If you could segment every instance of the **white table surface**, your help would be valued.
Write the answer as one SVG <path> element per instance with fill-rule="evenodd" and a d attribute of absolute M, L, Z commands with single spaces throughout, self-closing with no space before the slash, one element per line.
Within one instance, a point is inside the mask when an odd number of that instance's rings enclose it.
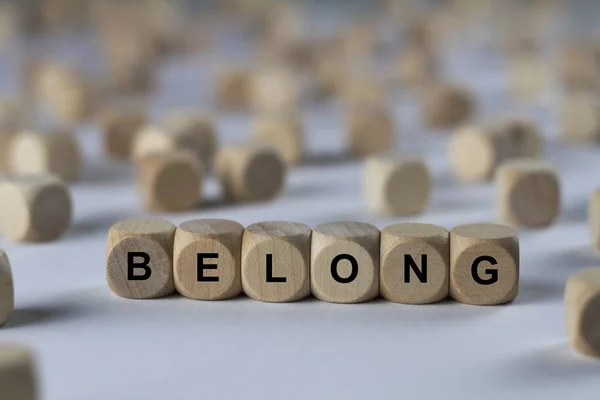
<path fill-rule="evenodd" d="M 557 167 L 562 185 L 562 214 L 556 223 L 548 229 L 520 232 L 521 276 L 519 297 L 511 304 L 497 307 L 478 307 L 451 302 L 423 306 L 401 305 L 378 300 L 356 305 L 329 304 L 312 299 L 291 304 L 266 304 L 243 297 L 223 302 L 200 302 L 179 297 L 142 301 L 122 299 L 110 293 L 104 274 L 105 239 L 109 227 L 119 220 L 150 215 L 142 210 L 128 165 L 107 162 L 101 155 L 99 134 L 93 126 L 80 129 L 79 138 L 87 156 L 83 178 L 72 186 L 75 208 L 72 230 L 61 241 L 44 244 L 18 244 L 0 239 L 12 262 L 16 289 L 16 310 L 7 327 L 0 330 L 0 339 L 26 343 L 37 350 L 44 400 L 142 400 L 231 398 L 264 399 L 444 398 L 453 399 L 532 399 L 597 398 L 600 387 L 600 362 L 577 355 L 568 346 L 564 327 L 563 292 L 567 277 L 579 269 L 600 264 L 600 257 L 591 247 L 585 210 L 590 192 L 599 185 L 600 148 L 566 147 L 557 142 L 556 106 L 560 94 L 551 88 L 537 105 L 510 98 L 499 58 L 486 50 L 486 41 L 474 34 L 456 41 L 461 49 L 446 59 L 446 74 L 454 80 L 471 84 L 480 96 L 480 118 L 513 112 L 539 120 L 548 139 L 545 156 Z M 219 186 L 211 179 L 207 184 L 206 205 L 187 213 L 151 215 L 178 223 L 195 218 L 229 218 L 247 224 L 263 220 L 295 220 L 312 226 L 326 221 L 353 220 L 369 222 L 381 227 L 397 221 L 423 221 L 451 228 L 462 223 L 496 220 L 493 183 L 466 185 L 455 181 L 447 169 L 447 134 L 427 132 L 420 126 L 417 103 L 409 93 L 400 91 L 391 95 L 399 126 L 399 149 L 427 156 L 435 178 L 431 205 L 426 213 L 414 218 L 381 218 L 367 213 L 362 195 L 362 163 L 344 161 L 339 155 L 343 146 L 343 117 L 333 106 L 309 107 L 306 117 L 310 161 L 290 172 L 284 194 L 274 202 L 248 205 L 224 205 L 215 200 Z M 169 61 L 161 69 L 163 86 L 150 102 L 156 116 L 175 106 L 208 106 L 210 79 L 201 73 L 208 69 L 205 55 Z M 246 137 L 251 119 L 248 115 L 220 116 L 218 122 L 223 143 Z M 76 53 L 79 45 L 44 46 L 46 52 Z M 9 77 L 18 63 L 11 63 L 6 50 L 4 78 Z M 5 92 L 14 91 L 14 81 L 6 79 Z"/>

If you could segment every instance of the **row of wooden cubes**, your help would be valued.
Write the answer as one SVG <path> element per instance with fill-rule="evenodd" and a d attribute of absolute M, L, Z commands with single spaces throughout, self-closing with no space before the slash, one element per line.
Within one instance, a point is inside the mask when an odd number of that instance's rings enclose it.
<path fill-rule="evenodd" d="M 291 302 L 313 295 L 320 300 L 337 303 L 356 303 L 371 300 L 379 295 L 393 302 L 411 304 L 423 304 L 437 302 L 450 296 L 463 303 L 482 305 L 502 304 L 513 300 L 518 293 L 519 270 L 519 248 L 517 231 L 512 227 L 489 223 L 461 225 L 449 231 L 439 226 L 421 223 L 397 223 L 381 230 L 370 224 L 358 222 L 332 222 L 319 225 L 313 229 L 301 223 L 277 221 L 255 223 L 245 228 L 237 222 L 220 219 L 199 219 L 186 222 L 177 227 L 166 220 L 125 220 L 112 226 L 108 235 L 106 259 L 106 275 L 109 286 L 119 296 L 136 299 L 158 298 L 177 292 L 189 298 L 201 300 L 225 300 L 243 293 L 254 299 L 269 302 Z"/>

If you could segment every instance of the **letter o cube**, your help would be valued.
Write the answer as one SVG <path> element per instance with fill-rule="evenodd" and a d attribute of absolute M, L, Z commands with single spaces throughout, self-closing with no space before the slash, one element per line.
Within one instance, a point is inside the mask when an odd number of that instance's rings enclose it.
<path fill-rule="evenodd" d="M 566 283 L 565 296 L 566 326 L 568 337 L 571 344 L 577 351 L 586 355 L 596 357 L 600 357 L 600 320 L 598 316 L 600 312 L 600 268 L 590 268 L 579 271 L 571 276 Z"/>
<path fill-rule="evenodd" d="M 483 305 L 494 305 L 510 302 L 517 296 L 519 275 L 519 254 L 518 235 L 516 230 L 510 226 L 486 223 L 462 225 L 454 228 L 450 233 L 450 295 L 456 300 L 466 304 Z"/>
<path fill-rule="evenodd" d="M 298 223 L 282 221 L 271 221 L 252 224 L 246 228 L 243 235 L 242 252 L 242 283 L 244 292 L 249 296 L 257 300 L 269 302 L 289 302 L 299 300 L 310 295 L 310 264 L 311 230 L 308 226 Z"/>
<path fill-rule="evenodd" d="M 0 345 L 0 399 L 7 400 L 34 400 L 38 399 L 38 391 L 37 376 L 34 356 L 30 350 L 22 345 L 10 343 L 4 343 Z"/>
<path fill-rule="evenodd" d="M 175 235 L 174 250 L 174 279 L 175 287 L 180 294 L 189 298 L 201 300 L 220 300 L 232 298 L 242 293 L 241 272 L 241 251 L 242 237 L 244 229 L 242 225 L 236 222 L 222 219 L 199 219 L 185 222 L 178 227 Z"/>
<path fill-rule="evenodd" d="M 379 247 L 380 232 L 376 227 L 369 224 L 357 222 L 333 222 L 319 225 L 313 229 L 311 255 L 311 285 L 313 295 L 320 300 L 337 303 L 357 303 L 371 300 L 379 294 Z"/>
<path fill-rule="evenodd" d="M 167 221 L 157 220 L 126 220 L 117 223 L 110 228 L 107 242 L 106 265 L 106 274 L 108 285 L 115 294 L 124 298 L 141 299 L 157 298 L 169 295 L 174 292 L 173 267 L 173 248 L 176 226 Z"/>

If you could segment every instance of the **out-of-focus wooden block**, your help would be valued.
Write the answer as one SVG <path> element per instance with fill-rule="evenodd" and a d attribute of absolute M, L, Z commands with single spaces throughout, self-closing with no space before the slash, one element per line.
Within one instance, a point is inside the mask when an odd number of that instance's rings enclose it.
<path fill-rule="evenodd" d="M 22 102 L 15 100 L 9 99 L 0 100 L 0 125 L 6 128 L 7 130 L 16 131 L 22 128 L 27 118 L 27 109 Z"/>
<path fill-rule="evenodd" d="M 359 106 L 365 107 L 366 105 L 381 104 L 386 102 L 386 89 L 381 79 L 373 75 L 362 72 L 342 71 L 338 69 L 339 89 L 342 101 L 349 106 L 351 110 Z"/>
<path fill-rule="evenodd" d="M 164 211 L 182 211 L 191 209 L 199 204 L 201 196 L 204 172 L 202 164 L 193 152 L 185 151 L 165 152 L 153 153 L 139 159 L 136 163 L 138 184 L 145 208 L 149 210 Z"/>
<path fill-rule="evenodd" d="M 36 362 L 35 357 L 29 348 L 19 344 L 7 343 L 2 343 L 0 346 L 0 398 L 8 400 L 38 400 L 39 390 L 37 381 Z"/>
<path fill-rule="evenodd" d="M 398 216 L 413 215 L 422 212 L 429 203 L 431 188 L 431 178 L 429 169 L 424 159 L 413 157 L 391 156 L 370 157 L 365 163 L 364 182 L 364 195 L 369 209 L 376 213 Z"/>
<path fill-rule="evenodd" d="M 120 297 L 136 299 L 146 299 L 164 297 L 174 292 L 173 266 L 173 246 L 176 230 L 176 226 L 167 221 L 146 219 L 120 221 L 111 227 L 108 234 L 106 257 L 106 276 L 108 284 L 112 291 Z"/>
<path fill-rule="evenodd" d="M 333 222 L 319 225 L 313 229 L 311 251 L 311 287 L 313 295 L 320 300 L 337 303 L 357 303 L 371 300 L 379 294 L 379 260 L 380 232 L 376 227 L 369 224 L 357 222 Z"/>
<path fill-rule="evenodd" d="M 547 61 L 543 59 L 540 55 L 532 54 L 515 56 L 510 62 L 510 74 L 513 91 L 516 95 L 525 99 L 537 99 L 551 83 L 551 77 L 548 70 Z"/>
<path fill-rule="evenodd" d="M 473 125 L 462 127 L 452 134 L 449 147 L 450 164 L 453 173 L 458 179 L 468 181 L 485 181 L 492 178 L 498 166 L 504 161 L 515 158 L 537 158 L 541 153 L 543 146 L 542 137 L 536 125 L 526 120 L 513 119 L 494 121 L 486 125 L 477 126 Z"/>
<path fill-rule="evenodd" d="M 589 43 L 569 43 L 561 53 L 559 62 L 561 79 L 567 90 L 572 90 L 576 91 L 583 90 L 589 90 L 596 91 L 600 86 L 600 68 L 597 61 L 597 50 Z"/>
<path fill-rule="evenodd" d="M 244 230 L 243 226 L 237 222 L 220 219 L 198 219 L 185 222 L 178 227 L 175 235 L 174 250 L 174 281 L 176 290 L 181 294 L 189 298 L 201 300 L 223 300 L 237 296 L 242 292 L 241 271 L 241 259 L 242 237 Z"/>
<path fill-rule="evenodd" d="M 293 112 L 299 108 L 302 98 L 302 84 L 298 76 L 292 69 L 282 66 L 267 66 L 259 69 L 255 70 L 250 81 L 249 89 L 252 106 L 256 111 L 267 113 L 289 113 Z"/>
<path fill-rule="evenodd" d="M 579 271 L 571 275 L 567 281 L 565 291 L 565 302 L 566 328 L 570 344 L 577 351 L 585 355 L 595 357 L 600 357 L 600 337 L 598 333 L 600 329 L 600 321 L 597 316 L 600 311 L 600 268 L 587 268 Z"/>
<path fill-rule="evenodd" d="M 505 222 L 514 226 L 530 228 L 544 227 L 553 223 L 557 217 L 560 209 L 560 186 L 555 169 L 547 162 L 532 160 L 512 160 L 501 165 L 497 172 L 496 178 L 497 202 L 501 218 Z"/>
<path fill-rule="evenodd" d="M 450 249 L 449 232 L 445 229 L 435 225 L 419 223 L 399 223 L 388 226 L 381 231 L 380 262 L 380 292 L 383 297 L 392 302 L 410 304 L 424 304 L 437 302 L 447 297 L 449 292 L 449 255 Z"/>
<path fill-rule="evenodd" d="M 102 130 L 104 150 L 107 155 L 116 159 L 126 159 L 130 157 L 132 150 L 134 138 L 139 131 L 147 124 L 148 118 L 146 113 L 142 108 L 126 106 L 125 107 L 110 109 L 105 111 L 101 117 L 100 124 Z"/>
<path fill-rule="evenodd" d="M 10 127 L 0 122 L 0 172 L 4 173 L 9 171 L 10 167 L 10 148 L 11 142 L 14 137 L 16 132 Z"/>
<path fill-rule="evenodd" d="M 451 84 L 434 84 L 428 88 L 424 94 L 423 109 L 423 116 L 427 125 L 433 128 L 454 128 L 465 123 L 471 118 L 475 111 L 476 105 L 474 96 L 469 90 L 463 87 Z"/>
<path fill-rule="evenodd" d="M 450 295 L 456 300 L 463 303 L 478 305 L 493 305 L 506 303 L 511 301 L 517 296 L 519 283 L 519 246 L 517 230 L 509 226 L 487 223 L 468 224 L 455 227 L 450 233 Z"/>
<path fill-rule="evenodd" d="M 17 174 L 39 174 L 48 173 L 57 175 L 66 182 L 74 181 L 79 177 L 81 169 L 81 158 L 80 149 L 77 140 L 70 131 L 55 130 L 42 133 L 30 131 L 20 132 L 14 136 L 10 143 L 9 156 L 10 171 Z"/>
<path fill-rule="evenodd" d="M 600 188 L 597 188 L 591 195 L 589 199 L 588 208 L 588 221 L 592 237 L 593 246 L 598 250 L 600 250 Z"/>
<path fill-rule="evenodd" d="M 9 176 L 0 182 L 0 230 L 4 236 L 12 240 L 30 242 L 42 242 L 56 240 L 65 233 L 71 224 L 72 214 L 72 203 L 70 191 L 66 184 L 54 175 L 41 174 L 39 175 L 31 175 Z"/>
<path fill-rule="evenodd" d="M 211 167 L 218 144 L 218 137 L 216 127 L 214 121 L 208 116 L 192 111 L 180 111 L 178 112 L 172 112 L 166 116 L 165 123 L 166 128 L 172 135 L 180 149 L 185 149 L 194 151 L 206 167 Z"/>
<path fill-rule="evenodd" d="M 279 153 L 270 146 L 259 143 L 246 143 L 242 144 L 233 144 L 221 147 L 216 155 L 214 169 L 216 175 L 221 184 L 226 197 L 235 201 L 260 201 L 272 199 L 280 193 L 285 183 L 286 169 L 285 163 Z"/>
<path fill-rule="evenodd" d="M 563 100 L 562 107 L 560 116 L 561 120 L 561 135 L 562 139 L 568 142 L 578 143 L 595 142 L 600 141 L 600 96 L 590 92 L 580 91 L 568 94 Z"/>
<path fill-rule="evenodd" d="M 430 52 L 422 49 L 414 48 L 410 48 L 400 54 L 398 65 L 398 78 L 401 84 L 408 87 L 417 87 L 422 86 L 436 80 L 438 75 L 438 66 L 434 55 Z"/>
<path fill-rule="evenodd" d="M 289 165 L 294 165 L 300 162 L 304 154 L 304 131 L 301 119 L 298 115 L 285 113 L 286 114 L 268 114 L 258 119 L 254 125 L 252 132 L 255 139 L 270 144 L 279 151 L 284 161 Z"/>
<path fill-rule="evenodd" d="M 251 71 L 244 69 L 228 69 L 219 71 L 215 81 L 215 101 L 219 108 L 225 110 L 247 110 L 250 106 L 250 93 Z"/>
<path fill-rule="evenodd" d="M 353 107 L 349 110 L 347 131 L 348 133 L 348 150 L 352 155 L 361 157 L 380 154 L 393 149 L 396 143 L 396 126 L 393 116 L 390 111 L 381 105 L 373 104 L 360 104 Z"/>
<path fill-rule="evenodd" d="M 242 284 L 244 292 L 253 299 L 268 302 L 289 302 L 299 300 L 310 295 L 310 264 L 311 228 L 303 224 L 283 221 L 270 221 L 252 224 L 246 228 L 243 235 L 242 250 Z"/>
<path fill-rule="evenodd" d="M 14 286 L 11 265 L 7 255 L 4 251 L 0 250 L 0 327 L 2 327 L 8 320 L 14 309 Z"/>

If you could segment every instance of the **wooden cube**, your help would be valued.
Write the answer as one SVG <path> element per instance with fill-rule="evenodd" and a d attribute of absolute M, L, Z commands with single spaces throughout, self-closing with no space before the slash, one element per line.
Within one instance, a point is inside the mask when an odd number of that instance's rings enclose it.
<path fill-rule="evenodd" d="M 570 276 L 566 283 L 565 294 L 565 301 L 566 329 L 570 344 L 577 351 L 585 355 L 596 357 L 600 357 L 600 337 L 598 333 L 600 329 L 600 320 L 597 318 L 600 311 L 600 268 L 587 268 L 579 271 Z"/>
<path fill-rule="evenodd" d="M 449 233 L 446 229 L 434 225 L 419 223 L 399 223 L 386 227 L 381 231 L 380 262 L 380 294 L 387 300 L 398 303 L 413 304 L 425 304 L 432 303 L 445 299 L 449 292 L 449 256 L 450 248 Z"/>
<path fill-rule="evenodd" d="M 598 250 L 600 250 L 600 188 L 594 191 L 591 195 L 589 199 L 588 208 L 588 221 L 592 237 L 592 242 L 594 247 Z"/>
<path fill-rule="evenodd" d="M 544 227 L 553 223 L 557 217 L 560 209 L 560 188 L 557 175 L 553 167 L 546 162 L 525 160 L 513 160 L 505 163 L 499 168 L 496 177 L 497 202 L 501 217 L 504 222 L 516 226 L 529 228 Z"/>
<path fill-rule="evenodd" d="M 242 284 L 244 292 L 250 297 L 257 300 L 268 302 L 286 302 L 297 301 L 310 295 L 310 264 L 311 228 L 303 224 L 283 221 L 271 221 L 252 224 L 246 228 L 243 235 L 242 250 Z"/>
<path fill-rule="evenodd" d="M 432 52 L 421 48 L 416 48 L 412 47 L 400 54 L 398 62 L 398 75 L 400 83 L 408 87 L 423 86 L 437 79 L 438 71 L 438 64 Z"/>
<path fill-rule="evenodd" d="M 527 99 L 536 99 L 545 89 L 549 87 L 552 81 L 548 71 L 545 59 L 536 54 L 522 54 L 511 59 L 510 74 L 513 92 L 518 96 Z"/>
<path fill-rule="evenodd" d="M 109 286 L 114 293 L 121 297 L 135 299 L 146 299 L 163 297 L 174 293 L 173 264 L 173 246 L 176 230 L 176 226 L 167 221 L 146 219 L 120 221 L 111 227 L 108 234 L 106 257 L 106 277 Z"/>
<path fill-rule="evenodd" d="M 6 124 L 0 123 L 0 173 L 8 172 L 10 168 L 10 151 L 11 143 L 15 135 L 16 131 Z"/>
<path fill-rule="evenodd" d="M 171 132 L 173 138 L 180 149 L 186 149 L 194 151 L 206 167 L 211 167 L 218 143 L 218 139 L 216 127 L 214 121 L 208 116 L 192 111 L 176 111 L 168 114 L 165 121 L 165 126 L 167 131 Z"/>
<path fill-rule="evenodd" d="M 468 304 L 481 305 L 495 305 L 510 302 L 517 296 L 519 283 L 519 246 L 517 230 L 509 226 L 487 223 L 459 225 L 450 231 L 450 295 L 457 301 Z"/>
<path fill-rule="evenodd" d="M 6 324 L 10 316 L 14 310 L 14 288 L 11 265 L 7 255 L 4 251 L 0 250 L 0 327 Z"/>
<path fill-rule="evenodd" d="M 375 213 L 398 216 L 413 215 L 423 212 L 429 203 L 431 188 L 431 178 L 429 169 L 424 159 L 415 157 L 389 156 L 370 157 L 366 162 L 364 176 L 364 193 L 368 208 Z"/>
<path fill-rule="evenodd" d="M 4 236 L 14 241 L 37 242 L 54 241 L 65 233 L 71 224 L 72 214 L 72 203 L 70 191 L 66 184 L 56 176 L 45 174 L 33 175 L 10 176 L 0 182 L 0 230 Z"/>
<path fill-rule="evenodd" d="M 394 118 L 390 111 L 381 105 L 370 104 L 355 105 L 349 112 L 348 119 L 348 149 L 350 153 L 355 156 L 362 157 L 380 154 L 393 149 L 396 143 L 396 130 Z"/>
<path fill-rule="evenodd" d="M 2 343 L 0 346 L 0 398 L 4 400 L 35 400 L 39 399 L 39 389 L 37 381 L 36 362 L 35 357 L 31 350 L 23 345 L 12 343 Z"/>
<path fill-rule="evenodd" d="M 528 121 L 512 119 L 495 121 L 479 126 L 466 126 L 458 129 L 451 137 L 449 148 L 450 163 L 453 174 L 460 180 L 469 181 L 486 181 L 492 178 L 498 167 L 502 162 L 515 158 L 536 158 L 540 155 L 542 147 L 541 135 L 536 125 Z"/>
<path fill-rule="evenodd" d="M 16 134 L 11 142 L 9 152 L 9 159 L 10 171 L 19 174 L 54 174 L 67 182 L 75 181 L 80 175 L 82 162 L 80 149 L 77 140 L 70 131 L 54 130 L 43 133 L 27 131 Z"/>
<path fill-rule="evenodd" d="M 174 281 L 176 290 L 185 297 L 201 300 L 222 300 L 232 298 L 242 293 L 241 270 L 241 259 L 242 237 L 244 230 L 243 226 L 237 222 L 221 219 L 198 219 L 185 222 L 178 227 L 175 234 L 174 251 Z"/>
<path fill-rule="evenodd" d="M 143 203 L 146 209 L 158 211 L 182 211 L 191 209 L 199 204 L 203 185 L 203 166 L 194 153 L 187 151 L 152 153 L 137 161 L 137 180 Z"/>
<path fill-rule="evenodd" d="M 124 106 L 124 107 L 106 110 L 102 115 L 100 125 L 102 129 L 104 150 L 109 157 L 117 159 L 126 159 L 130 157 L 135 136 L 147 123 L 148 119 L 146 112 L 142 109 L 138 107 Z"/>
<path fill-rule="evenodd" d="M 286 166 L 280 154 L 270 146 L 258 143 L 249 143 L 245 144 L 233 144 L 222 147 L 218 152 L 215 159 L 214 171 L 221 184 L 226 197 L 235 201 L 260 201 L 272 199 L 280 193 L 284 185 L 286 172 Z"/>
<path fill-rule="evenodd" d="M 281 66 L 268 66 L 255 71 L 250 81 L 249 90 L 252 107 L 257 111 L 268 113 L 292 112 L 299 108 L 301 102 L 302 92 L 301 83 L 298 76 L 289 68 Z"/>
<path fill-rule="evenodd" d="M 600 96 L 594 93 L 586 92 L 574 92 L 566 95 L 563 100 L 562 109 L 560 116 L 561 120 L 561 137 L 564 141 L 574 143 L 590 143 L 600 141 Z"/>
<path fill-rule="evenodd" d="M 430 127 L 440 129 L 454 128 L 467 122 L 473 115 L 475 111 L 475 99 L 472 93 L 466 88 L 450 84 L 438 84 L 430 87 L 425 94 L 423 106 L 423 114 L 426 124 Z"/>
<path fill-rule="evenodd" d="M 386 101 L 386 94 L 385 87 L 382 80 L 370 74 L 353 71 L 338 71 L 337 72 L 340 85 L 340 93 L 342 101 L 352 109 L 362 106 L 372 104 L 370 105 L 384 104 Z"/>
<path fill-rule="evenodd" d="M 311 252 L 311 289 L 314 296 L 321 300 L 336 303 L 357 303 L 374 299 L 379 293 L 379 258 L 380 232 L 376 227 L 369 224 L 357 222 L 333 222 L 319 225 L 313 229 Z"/>
<path fill-rule="evenodd" d="M 215 80 L 215 101 L 219 108 L 226 110 L 245 110 L 249 108 L 250 104 L 250 90 L 251 72 L 245 69 L 231 70 L 230 69 L 220 71 Z"/>
<path fill-rule="evenodd" d="M 304 131 L 301 119 L 298 115 L 286 113 L 287 114 L 271 114 L 263 116 L 255 123 L 252 133 L 254 138 L 259 141 L 270 144 L 277 149 L 285 162 L 289 165 L 294 165 L 300 162 L 304 154 Z"/>

